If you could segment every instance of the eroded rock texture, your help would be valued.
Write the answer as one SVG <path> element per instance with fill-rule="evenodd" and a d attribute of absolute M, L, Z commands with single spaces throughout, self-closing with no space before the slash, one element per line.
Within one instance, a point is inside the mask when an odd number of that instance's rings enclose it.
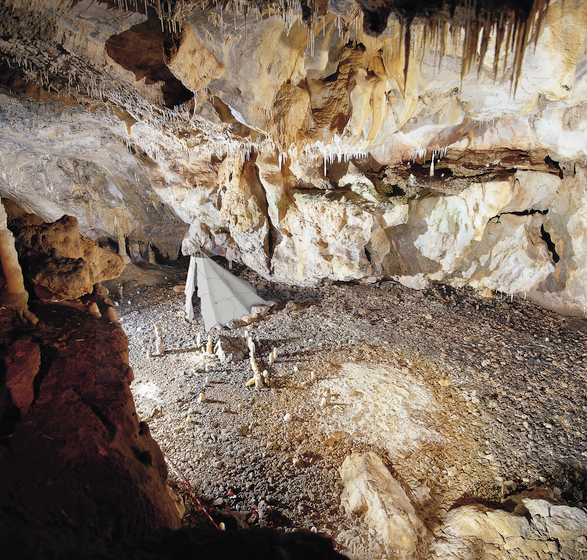
<path fill-rule="evenodd" d="M 157 12 L 157 4 L 115 7 L 94 1 L 3 0 L 0 28 L 3 90 L 0 94 L 0 191 L 51 221 L 66 213 L 77 217 L 83 235 L 111 240 L 123 257 L 139 260 L 176 256 L 188 225 L 183 251 L 191 252 L 193 240 L 212 253 L 245 263 L 269 279 L 308 285 L 328 280 L 395 278 L 416 289 L 434 281 L 527 295 L 567 313 L 583 314 L 587 301 L 584 239 L 585 189 L 587 4 L 482 2 L 469 9 L 454 2 L 404 2 L 216 3 L 171 2 Z"/>
<path fill-rule="evenodd" d="M 160 449 L 150 434 L 148 425 L 138 419 L 129 387 L 133 372 L 128 364 L 128 343 L 106 291 L 96 280 L 118 275 L 123 265 L 120 257 L 98 247 L 78 234 L 76 219 L 66 216 L 54 224 L 24 225 L 27 219 L 20 218 L 21 229 L 17 234 L 22 258 L 29 253 L 52 255 L 38 260 L 29 256 L 31 277 L 25 274 L 25 283 L 34 287 L 25 315 L 3 304 L 0 315 L 0 468 L 2 475 L 0 482 L 0 532 L 8 557 L 39 557 L 43 548 L 40 544 L 30 556 L 26 552 L 30 539 L 49 540 L 59 556 L 57 543 L 64 540 L 107 542 L 124 536 L 143 535 L 159 528 L 179 528 L 179 512 L 166 486 L 167 469 Z M 72 277 L 71 272 L 75 267 L 84 278 Z M 50 287 L 50 298 L 39 300 L 37 294 L 45 295 Z M 0 297 L 5 293 L 5 282 L 0 281 Z"/>

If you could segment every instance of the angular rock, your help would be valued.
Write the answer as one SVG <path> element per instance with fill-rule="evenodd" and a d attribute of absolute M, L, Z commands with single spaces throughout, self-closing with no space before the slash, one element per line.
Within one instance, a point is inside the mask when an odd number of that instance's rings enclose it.
<path fill-rule="evenodd" d="M 340 469 L 340 473 L 344 486 L 341 502 L 348 514 L 357 514 L 363 516 L 367 524 L 377 531 L 391 551 L 401 557 L 415 557 L 429 532 L 416 513 L 415 509 L 402 487 L 392 476 L 379 457 L 372 452 L 363 454 L 353 454 L 345 459 Z"/>
<path fill-rule="evenodd" d="M 11 225 L 17 232 L 17 244 L 29 276 L 37 291 L 37 295 L 43 299 L 59 298 L 73 300 L 93 291 L 94 284 L 110 279 L 118 277 L 124 268 L 124 260 L 114 253 L 96 246 L 94 242 L 80 235 L 77 218 L 69 216 L 64 216 L 52 224 L 37 224 L 35 218 L 25 218 L 14 221 Z"/>
<path fill-rule="evenodd" d="M 225 357 L 225 362 L 232 362 L 242 360 L 247 356 L 249 352 L 246 341 L 241 337 L 234 338 L 225 336 L 220 336 L 219 339 L 221 342 Z"/>
<path fill-rule="evenodd" d="M 448 512 L 441 527 L 436 532 L 437 541 L 432 546 L 433 553 L 439 557 L 487 560 L 497 557 L 505 559 L 522 558 L 558 558 L 572 560 L 580 558 L 587 536 L 587 515 L 582 509 L 566 506 L 556 505 L 542 499 L 527 498 L 522 496 L 512 496 L 510 500 L 520 503 L 513 512 L 491 509 L 481 505 L 472 505 L 462 506 Z"/>

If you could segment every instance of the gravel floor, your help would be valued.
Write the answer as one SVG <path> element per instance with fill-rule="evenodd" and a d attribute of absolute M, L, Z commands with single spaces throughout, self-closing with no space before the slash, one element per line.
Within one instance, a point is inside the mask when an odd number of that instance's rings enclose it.
<path fill-rule="evenodd" d="M 470 290 L 438 285 L 418 293 L 389 280 L 372 285 L 333 283 L 314 288 L 299 288 L 268 282 L 242 266 L 232 271 L 256 287 L 260 297 L 276 302 L 269 312 L 244 327 L 211 331 L 214 343 L 220 335 L 241 340 L 246 329 L 256 342 L 261 370 L 268 370 L 268 388 L 245 387 L 252 374 L 248 357 L 225 365 L 197 349 L 198 334 L 206 341 L 198 299 L 194 296 L 195 322 L 185 322 L 184 295 L 178 285 L 185 283 L 187 268 L 182 262 L 175 267 L 131 267 L 119 281 L 107 283 L 130 343 L 130 362 L 136 378 L 131 387 L 139 415 L 150 424 L 153 436 L 186 479 L 217 523 L 224 522 L 228 529 L 261 525 L 293 530 L 306 527 L 334 538 L 338 550 L 355 559 L 384 557 L 383 545 L 358 516 L 348 517 L 339 502 L 342 489 L 338 469 L 348 454 L 369 450 L 379 454 L 410 496 L 431 530 L 451 507 L 470 502 L 496 503 L 509 494 L 542 485 L 563 502 L 584 507 L 587 500 L 586 386 L 587 322 L 558 316 L 516 296 L 481 297 Z M 179 489 L 186 505 L 185 525 L 210 523 L 184 489 Z M 154 325 L 161 326 L 166 352 L 155 357 Z M 270 364 L 267 357 L 274 347 L 279 351 L 276 363 Z"/>

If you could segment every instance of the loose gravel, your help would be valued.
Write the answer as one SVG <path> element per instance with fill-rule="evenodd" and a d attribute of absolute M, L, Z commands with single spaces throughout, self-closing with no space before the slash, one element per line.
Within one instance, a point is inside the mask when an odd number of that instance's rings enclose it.
<path fill-rule="evenodd" d="M 342 487 L 338 470 L 349 453 L 376 451 L 406 490 L 429 528 L 433 529 L 451 507 L 470 502 L 498 503 L 510 493 L 543 486 L 562 502 L 584 508 L 587 501 L 587 391 L 586 387 L 587 325 L 584 320 L 559 316 L 517 296 L 482 297 L 471 290 L 434 285 L 424 291 L 414 291 L 390 280 L 375 284 L 327 283 L 313 289 L 270 283 L 241 265 L 231 271 L 253 285 L 263 299 L 275 302 L 268 312 L 244 326 L 211 330 L 214 344 L 221 335 L 242 344 L 245 329 L 255 341 L 260 370 L 267 370 L 268 385 L 260 389 L 245 386 L 253 375 L 248 357 L 224 365 L 215 357 L 205 356 L 198 346 L 198 333 L 206 343 L 198 298 L 194 296 L 195 321 L 185 321 L 183 285 L 187 271 L 185 261 L 173 267 L 131 267 L 120 280 L 107 283 L 130 343 L 130 362 L 136 378 L 131 386 L 139 415 L 149 423 L 153 436 L 218 524 L 223 521 L 228 529 L 266 525 L 287 530 L 310 529 L 333 538 L 339 551 L 355 559 L 385 557 L 378 535 L 357 516 L 348 516 L 340 502 Z M 184 525 L 210 523 L 181 485 L 173 484 L 185 503 Z M 155 356 L 155 324 L 161 327 L 166 353 Z M 267 356 L 277 347 L 278 359 L 272 365 Z"/>

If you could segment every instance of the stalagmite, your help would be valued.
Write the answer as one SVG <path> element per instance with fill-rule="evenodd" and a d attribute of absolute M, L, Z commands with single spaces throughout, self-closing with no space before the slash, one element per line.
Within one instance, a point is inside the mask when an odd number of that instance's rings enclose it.
<path fill-rule="evenodd" d="M 161 329 L 159 325 L 155 325 L 154 329 L 156 338 L 155 341 L 156 353 L 160 355 L 163 355 L 165 351 L 164 349 L 164 345 L 162 337 L 162 333 Z"/>
<path fill-rule="evenodd" d="M 24 281 L 15 246 L 13 233 L 7 228 L 7 216 L 3 204 L 0 202 L 0 260 L 6 283 L 6 288 L 3 293 L 0 291 L 0 302 L 3 304 L 15 309 L 22 315 L 27 308 L 28 294 L 24 286 Z"/>

